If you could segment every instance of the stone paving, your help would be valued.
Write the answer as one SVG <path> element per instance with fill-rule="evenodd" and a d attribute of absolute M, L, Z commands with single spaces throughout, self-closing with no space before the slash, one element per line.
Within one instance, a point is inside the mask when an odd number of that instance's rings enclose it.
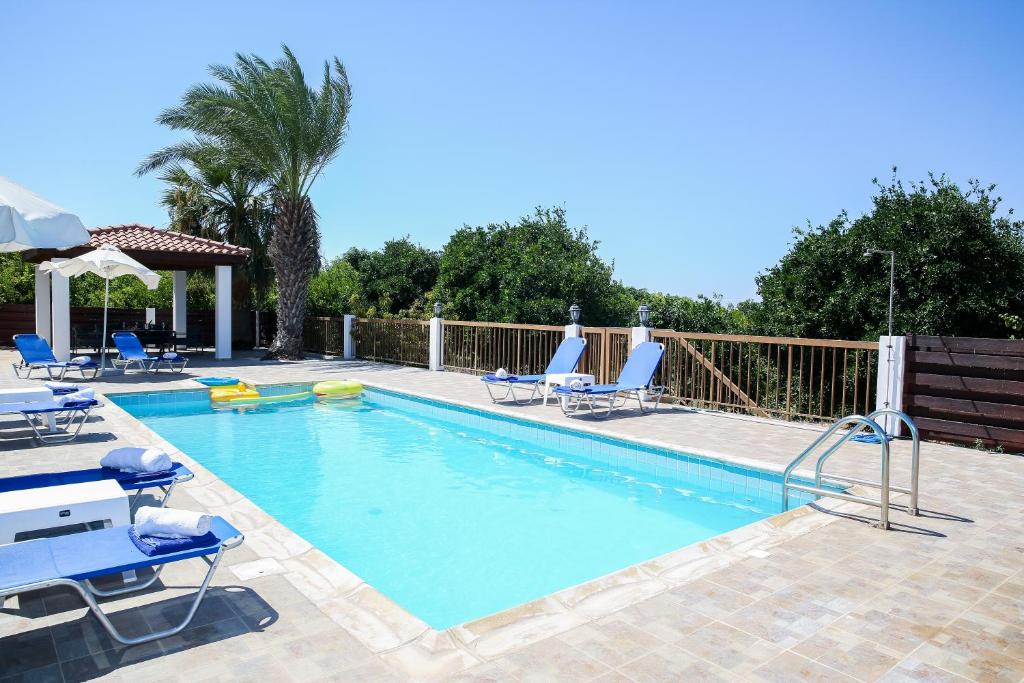
<path fill-rule="evenodd" d="M 244 546 L 228 553 L 204 604 L 189 630 L 152 644 L 125 648 L 111 641 L 73 593 L 54 589 L 12 598 L 0 613 L 0 681 L 139 680 L 538 681 L 963 681 L 1023 681 L 1024 670 L 1024 458 L 935 444 L 922 447 L 921 517 L 892 511 L 893 531 L 875 529 L 878 509 L 849 503 L 801 508 L 519 607 L 441 632 L 430 629 L 279 523 L 185 455 L 175 454 L 195 468 L 198 477 L 174 492 L 173 506 L 221 513 L 247 534 Z M 555 406 L 492 406 L 476 377 L 376 364 L 319 359 L 295 363 L 260 363 L 251 353 L 222 364 L 196 355 L 185 375 L 127 375 L 91 382 L 101 393 L 194 387 L 188 376 L 233 374 L 253 383 L 301 382 L 351 377 L 375 385 L 540 421 L 666 446 L 709 457 L 780 470 L 818 434 L 816 427 L 672 408 L 642 417 L 629 410 L 608 421 L 564 417 Z M 174 449 L 109 401 L 86 426 L 78 444 L 36 448 L 12 419 L 0 416 L 0 476 L 92 466 L 113 445 L 155 443 Z M 154 587 L 142 594 L 103 601 L 117 626 L 132 635 L 164 627 L 181 615 L 206 566 L 195 560 L 168 567 Z M 877 478 L 878 446 L 850 444 L 834 460 L 835 470 L 854 476 Z M 908 443 L 894 445 L 893 482 L 905 481 L 909 470 Z M 27 385 L 5 370 L 0 386 Z M 0 364 L 13 360 L 12 353 L 0 350 Z"/>

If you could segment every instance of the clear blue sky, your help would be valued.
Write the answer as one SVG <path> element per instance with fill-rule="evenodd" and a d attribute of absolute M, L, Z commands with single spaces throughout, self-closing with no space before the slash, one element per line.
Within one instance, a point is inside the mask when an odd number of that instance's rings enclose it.
<path fill-rule="evenodd" d="M 191 84 L 207 79 L 207 64 L 230 61 L 237 50 L 274 58 L 286 41 L 312 73 L 334 54 L 347 64 L 355 95 L 348 143 L 313 192 L 328 258 L 354 245 L 377 248 L 388 238 L 409 234 L 422 244 L 439 248 L 457 226 L 515 219 L 538 205 L 565 205 L 572 224 L 586 225 L 620 278 L 630 284 L 690 295 L 719 292 L 732 302 L 755 294 L 754 275 L 775 263 L 790 243 L 792 226 L 827 221 L 843 208 L 859 214 L 869 206 L 870 179 L 898 165 L 904 178 L 920 178 L 929 170 L 996 183 L 1008 206 L 1024 211 L 1024 50 L 1020 41 L 1024 2 L 778 2 L 725 3 L 639 2 L 370 3 L 248 2 L 101 3 L 12 2 L 4 5 L 3 103 L 0 107 L 0 172 L 81 215 L 88 226 L 133 222 L 166 225 L 156 178 L 135 178 L 132 170 L 145 155 L 175 138 L 153 120 Z"/>

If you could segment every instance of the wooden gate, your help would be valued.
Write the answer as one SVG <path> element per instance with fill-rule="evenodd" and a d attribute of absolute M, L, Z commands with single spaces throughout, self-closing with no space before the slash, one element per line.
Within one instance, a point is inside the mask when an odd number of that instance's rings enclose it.
<path fill-rule="evenodd" d="M 1015 452 L 1024 451 L 1024 340 L 1014 340 L 908 335 L 903 402 L 904 410 L 915 420 L 924 439 L 1001 448 Z"/>

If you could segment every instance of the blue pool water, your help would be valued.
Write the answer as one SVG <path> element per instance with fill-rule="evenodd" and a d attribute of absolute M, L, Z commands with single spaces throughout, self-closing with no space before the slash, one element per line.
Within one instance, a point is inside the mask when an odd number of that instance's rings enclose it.
<path fill-rule="evenodd" d="M 242 411 L 211 409 L 202 391 L 111 397 L 120 405 L 300 535 L 406 609 L 438 629 L 475 619 L 623 568 L 780 512 L 778 477 L 686 456 L 428 402 L 369 389 L 359 401 L 330 404 L 303 402 Z"/>

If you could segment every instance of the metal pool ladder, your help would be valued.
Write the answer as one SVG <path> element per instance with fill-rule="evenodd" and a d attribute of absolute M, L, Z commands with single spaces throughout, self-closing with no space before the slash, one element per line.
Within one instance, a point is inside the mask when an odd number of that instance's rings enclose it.
<path fill-rule="evenodd" d="M 789 509 L 789 490 L 792 489 L 829 497 L 880 507 L 879 529 L 889 529 L 890 491 L 911 495 L 907 512 L 916 517 L 919 513 L 918 503 L 919 451 L 920 441 L 918 429 L 910 417 L 901 411 L 890 408 L 875 410 L 867 416 L 851 415 L 841 418 L 815 440 L 785 468 L 783 479 L 782 491 L 784 511 Z M 841 446 L 862 431 L 865 426 L 880 439 L 880 481 L 874 481 L 834 474 L 824 474 L 822 470 L 825 463 Z M 912 454 L 910 487 L 890 485 L 890 451 L 886 432 L 874 418 L 882 415 L 894 415 L 907 425 L 912 439 Z M 849 427 L 848 431 L 818 457 L 815 469 L 815 480 L 813 486 L 790 481 L 794 470 L 833 434 L 845 427 Z M 880 489 L 879 500 L 824 488 L 822 480 L 840 483 L 855 484 Z"/>

